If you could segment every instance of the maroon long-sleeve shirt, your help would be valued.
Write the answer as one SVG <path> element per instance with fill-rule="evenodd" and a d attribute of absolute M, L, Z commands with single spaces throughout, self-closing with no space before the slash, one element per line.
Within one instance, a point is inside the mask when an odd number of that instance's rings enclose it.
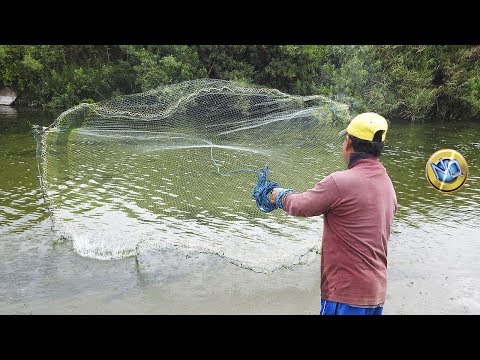
<path fill-rule="evenodd" d="M 324 224 L 321 257 L 321 299 L 354 305 L 367 306 L 383 304 L 386 296 L 387 274 L 387 243 L 390 236 L 390 229 L 397 206 L 396 194 L 389 176 L 377 157 L 369 157 L 364 153 L 352 153 L 348 169 L 330 174 L 316 184 L 313 188 L 301 193 L 294 192 L 285 194 L 282 198 L 283 209 L 290 215 L 306 217 L 324 214 Z"/>

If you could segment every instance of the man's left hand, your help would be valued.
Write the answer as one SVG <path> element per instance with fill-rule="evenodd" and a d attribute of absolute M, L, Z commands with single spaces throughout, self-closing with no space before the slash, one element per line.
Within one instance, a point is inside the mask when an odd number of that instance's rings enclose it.
<path fill-rule="evenodd" d="M 278 193 L 283 189 L 281 188 L 273 188 L 271 192 L 270 191 L 267 197 L 270 203 L 275 204 L 276 204 L 276 201 Z"/>

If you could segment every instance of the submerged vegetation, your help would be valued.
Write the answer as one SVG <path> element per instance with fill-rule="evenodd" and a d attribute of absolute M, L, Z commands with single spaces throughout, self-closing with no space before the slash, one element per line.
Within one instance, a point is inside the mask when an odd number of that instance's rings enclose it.
<path fill-rule="evenodd" d="M 247 84 L 256 84 L 278 89 L 289 94 L 306 95 L 324 95 L 349 104 L 353 112 L 370 111 L 380 112 L 390 119 L 421 122 L 434 119 L 455 120 L 472 120 L 480 116 L 480 46 L 448 45 L 269 45 L 116 45 L 0 45 L 0 87 L 9 86 L 18 93 L 17 103 L 23 106 L 65 109 L 83 102 L 96 102 L 120 95 L 142 92 L 163 85 L 204 77 L 237 81 Z"/>

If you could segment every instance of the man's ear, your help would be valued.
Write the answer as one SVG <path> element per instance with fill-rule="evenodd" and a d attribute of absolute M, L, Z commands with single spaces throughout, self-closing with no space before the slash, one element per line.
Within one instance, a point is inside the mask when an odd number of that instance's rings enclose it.
<path fill-rule="evenodd" d="M 352 145 L 353 147 L 352 143 L 352 139 L 351 138 L 347 136 L 346 150 L 350 150 L 351 148 L 353 151 Z"/>

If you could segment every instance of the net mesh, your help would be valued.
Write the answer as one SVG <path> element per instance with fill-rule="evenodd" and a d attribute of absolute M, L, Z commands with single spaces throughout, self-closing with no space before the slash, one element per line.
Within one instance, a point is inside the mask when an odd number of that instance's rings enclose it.
<path fill-rule="evenodd" d="M 268 164 L 269 178 L 282 186 L 304 191 L 330 172 L 344 168 L 338 132 L 350 118 L 348 106 L 323 96 L 292 96 L 273 89 L 220 80 L 202 79 L 159 87 L 147 92 L 123 96 L 92 104 L 83 103 L 64 112 L 48 128 L 38 129 L 37 148 L 41 184 L 53 221 L 54 230 L 62 237 L 72 241 L 75 251 L 81 255 L 101 259 L 112 259 L 135 255 L 141 257 L 142 251 L 177 249 L 187 254 L 203 252 L 217 254 L 237 265 L 261 272 L 312 262 L 317 256 L 321 238 L 322 223 L 320 218 L 296 218 L 288 216 L 280 210 L 265 213 L 259 210 L 250 195 L 257 180 L 256 171 Z"/>

